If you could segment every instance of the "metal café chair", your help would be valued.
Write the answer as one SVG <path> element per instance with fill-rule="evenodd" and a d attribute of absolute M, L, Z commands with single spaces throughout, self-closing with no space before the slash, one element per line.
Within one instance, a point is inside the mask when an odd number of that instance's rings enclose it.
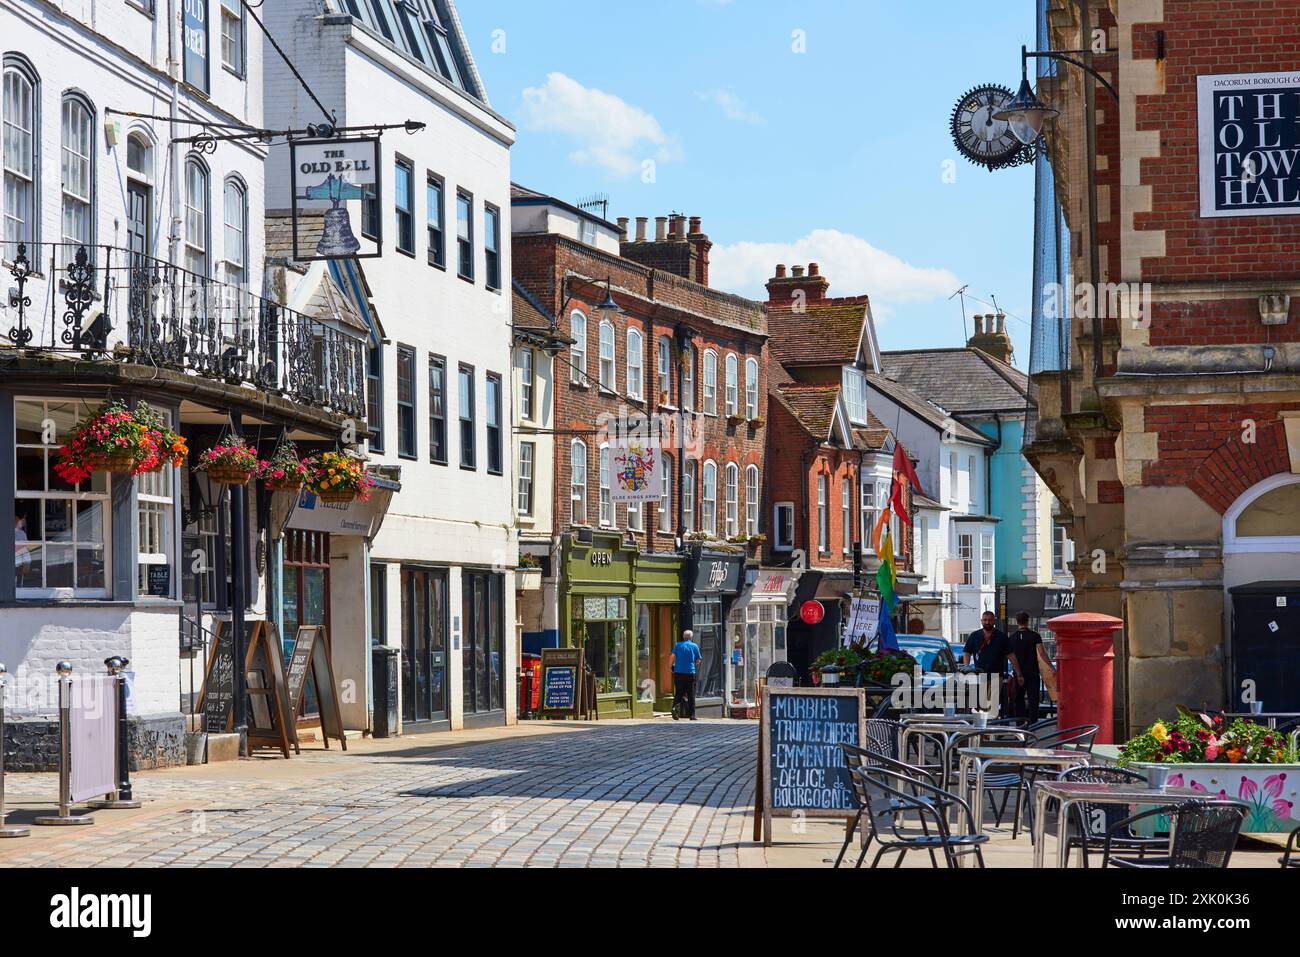
<path fill-rule="evenodd" d="M 866 731 L 866 740 L 876 752 L 880 752 L 893 759 L 898 760 L 902 757 L 898 752 L 899 733 L 903 726 L 900 722 L 894 720 L 882 718 L 868 718 L 865 723 Z"/>
<path fill-rule="evenodd" d="M 1246 814 L 1246 807 L 1237 802 L 1192 800 L 1184 803 L 1154 808 L 1126 817 L 1108 828 L 1103 849 L 1103 868 L 1111 866 L 1123 868 L 1222 869 L 1227 867 Z M 1167 855 L 1147 857 L 1112 857 L 1112 849 L 1116 836 L 1132 833 L 1137 822 L 1164 814 L 1173 818 L 1171 848 Z"/>
<path fill-rule="evenodd" d="M 1107 803 L 1093 803 L 1081 802 L 1070 807 L 1076 830 L 1067 833 L 1067 842 L 1070 848 L 1080 847 L 1083 868 L 1089 868 L 1089 854 L 1091 850 L 1099 850 L 1111 828 L 1127 815 L 1127 809 L 1122 805 Z M 1089 766 L 1067 769 L 1058 775 L 1059 780 L 1070 782 L 1114 784 L 1146 784 L 1146 778 L 1143 774 L 1122 768 L 1103 766 Z M 1140 859 L 1149 851 L 1169 848 L 1168 837 L 1144 837 L 1131 830 L 1116 832 L 1111 839 L 1112 847 L 1125 852 L 1136 852 Z"/>
<path fill-rule="evenodd" d="M 958 796 L 921 780 L 881 766 L 865 766 L 850 773 L 860 781 L 866 806 L 869 837 L 860 854 L 856 867 L 860 867 L 870 843 L 879 845 L 871 866 L 875 870 L 886 853 L 898 853 L 894 868 L 900 868 L 907 852 L 924 849 L 930 855 L 932 866 L 939 867 L 934 851 L 941 850 L 949 868 L 956 868 L 959 856 L 974 854 L 979 867 L 984 868 L 981 846 L 989 840 L 988 836 L 975 833 L 974 817 L 968 804 Z M 948 825 L 949 809 L 955 806 L 959 812 L 958 820 L 964 824 L 965 833 L 952 833 Z M 906 814 L 915 814 L 920 827 L 919 831 L 900 823 Z"/>
<path fill-rule="evenodd" d="M 1279 860 L 1283 869 L 1300 869 L 1300 826 L 1290 833 L 1283 856 Z"/>
<path fill-rule="evenodd" d="M 960 778 L 960 749 L 970 747 L 1004 747 L 1025 748 L 1038 746 L 1035 736 L 1026 730 L 1006 727 L 965 730 L 953 735 L 948 741 L 944 759 L 945 778 L 944 785 L 949 787 Z M 1014 816 L 1015 824 L 1013 837 L 1018 834 L 1021 806 L 1021 793 L 1025 787 L 1022 766 L 995 765 L 986 768 L 984 776 L 984 793 L 989 796 L 990 806 L 994 813 L 996 825 L 1000 827 L 1012 790 L 1018 792 Z M 993 793 L 997 791 L 1003 791 L 1003 798 L 1000 806 L 994 803 Z"/>
<path fill-rule="evenodd" d="M 925 769 L 906 764 L 871 748 L 861 748 L 841 742 L 840 747 L 853 782 L 857 811 L 846 834 L 845 840 L 833 866 L 838 868 L 860 826 L 862 817 L 869 807 L 869 802 L 860 779 L 854 777 L 852 772 L 865 767 L 882 767 L 899 774 L 938 787 L 937 778 Z M 870 830 L 858 862 L 859 867 L 872 838 Z M 892 813 L 901 814 L 907 809 L 897 805 Z M 920 822 L 924 831 L 926 823 Z"/>

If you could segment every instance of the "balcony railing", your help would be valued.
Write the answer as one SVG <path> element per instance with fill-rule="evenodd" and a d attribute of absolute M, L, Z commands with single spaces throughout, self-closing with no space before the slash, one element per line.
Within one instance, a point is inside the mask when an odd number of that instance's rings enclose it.
<path fill-rule="evenodd" d="M 224 381 L 358 418 L 365 417 L 365 338 L 358 332 L 303 315 L 236 285 L 219 282 L 164 261 L 118 247 L 4 242 L 0 250 L 11 283 L 0 297 L 0 345 L 33 351 L 76 354 L 85 359 L 109 359 L 141 363 Z"/>

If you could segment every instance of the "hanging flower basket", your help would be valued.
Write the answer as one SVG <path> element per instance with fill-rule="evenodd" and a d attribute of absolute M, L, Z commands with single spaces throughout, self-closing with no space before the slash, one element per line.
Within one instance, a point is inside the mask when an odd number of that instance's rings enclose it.
<path fill-rule="evenodd" d="M 158 471 L 168 464 L 177 467 L 182 464 L 188 452 L 185 439 L 173 430 L 156 410 L 141 401 L 132 411 L 121 401 L 104 402 L 95 412 L 78 422 L 70 438 L 60 449 L 54 471 L 63 481 L 74 485 L 85 481 L 96 472 L 107 472 L 124 475 Z"/>
<path fill-rule="evenodd" d="M 341 504 L 357 500 L 366 501 L 375 483 L 366 470 L 364 459 L 345 452 L 326 452 L 304 461 L 307 471 L 306 486 L 326 503 Z"/>
<path fill-rule="evenodd" d="M 310 474 L 310 469 L 306 461 L 299 459 L 294 443 L 285 441 L 278 446 L 269 461 L 264 462 L 259 474 L 267 489 L 274 492 L 285 492 L 296 493 L 304 487 Z"/>
<path fill-rule="evenodd" d="M 198 468 L 206 472 L 210 481 L 221 485 L 240 486 L 245 484 L 267 464 L 258 460 L 255 451 L 249 447 L 243 438 L 236 436 L 209 449 L 202 456 Z"/>

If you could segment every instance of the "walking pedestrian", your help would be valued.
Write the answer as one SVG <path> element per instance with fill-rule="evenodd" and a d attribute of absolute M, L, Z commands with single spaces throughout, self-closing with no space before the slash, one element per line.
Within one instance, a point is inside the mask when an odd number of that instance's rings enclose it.
<path fill-rule="evenodd" d="M 1010 661 L 1017 683 L 1023 685 L 1024 681 L 1020 664 L 1005 632 L 996 627 L 996 615 L 991 611 L 984 611 L 981 617 L 981 629 L 971 632 L 964 646 L 963 663 L 969 665 L 974 664 L 976 669 L 986 680 L 996 684 L 996 689 L 991 689 L 996 695 L 1004 692 L 1001 686 L 1006 670 L 1006 661 Z"/>
<path fill-rule="evenodd" d="M 683 631 L 681 640 L 673 647 L 670 658 L 673 673 L 674 691 L 674 700 L 672 714 L 674 721 L 684 717 L 692 721 L 696 720 L 695 707 L 695 689 L 697 666 L 702 656 L 700 647 L 694 640 L 693 630 Z"/>

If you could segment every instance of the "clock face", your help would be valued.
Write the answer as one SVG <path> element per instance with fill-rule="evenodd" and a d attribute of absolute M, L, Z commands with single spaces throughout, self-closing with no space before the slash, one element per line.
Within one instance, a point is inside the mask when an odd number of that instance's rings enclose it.
<path fill-rule="evenodd" d="M 970 91 L 958 102 L 953 111 L 951 125 L 953 140 L 959 151 L 973 163 L 984 166 L 990 170 L 1027 161 L 1033 154 L 1033 147 L 1026 147 L 1013 135 L 1006 121 L 995 119 L 994 115 L 1005 107 L 1014 97 L 1010 89 L 997 85 L 984 85 Z"/>

